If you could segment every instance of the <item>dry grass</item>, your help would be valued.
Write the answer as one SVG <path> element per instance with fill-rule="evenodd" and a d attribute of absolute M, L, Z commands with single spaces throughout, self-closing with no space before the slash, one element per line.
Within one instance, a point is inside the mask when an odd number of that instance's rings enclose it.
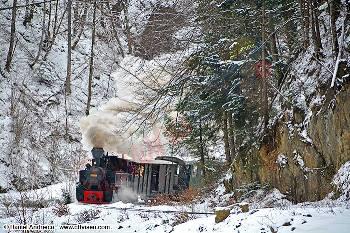
<path fill-rule="evenodd" d="M 149 204 L 152 205 L 170 205 L 187 204 L 191 203 L 199 199 L 201 195 L 201 192 L 197 189 L 191 187 L 177 194 L 159 194 L 154 197 Z"/>

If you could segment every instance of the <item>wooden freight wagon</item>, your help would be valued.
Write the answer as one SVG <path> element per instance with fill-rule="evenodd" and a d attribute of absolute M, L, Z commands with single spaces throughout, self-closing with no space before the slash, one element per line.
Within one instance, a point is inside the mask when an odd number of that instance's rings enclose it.
<path fill-rule="evenodd" d="M 188 182 L 184 182 L 184 176 L 179 174 L 190 174 L 190 172 L 184 172 L 183 161 L 179 163 L 179 161 L 171 161 L 167 159 L 144 160 L 140 161 L 120 158 L 116 156 L 108 156 L 107 168 L 115 172 L 115 182 L 116 190 L 123 187 L 127 187 L 138 194 L 150 197 L 160 193 L 171 194 L 188 187 Z"/>

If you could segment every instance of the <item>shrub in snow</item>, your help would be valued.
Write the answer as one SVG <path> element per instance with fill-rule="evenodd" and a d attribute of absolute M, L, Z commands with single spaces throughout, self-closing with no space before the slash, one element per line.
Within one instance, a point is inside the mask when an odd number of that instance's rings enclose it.
<path fill-rule="evenodd" d="M 77 214 L 76 218 L 77 222 L 82 223 L 83 223 L 96 219 L 100 217 L 99 215 L 101 211 L 97 209 L 92 209 L 88 210 L 85 210 Z"/>
<path fill-rule="evenodd" d="M 173 222 L 171 225 L 174 226 L 187 222 L 192 219 L 188 214 L 187 212 L 183 212 L 181 213 L 180 213 L 174 216 L 173 220 L 172 218 Z"/>
<path fill-rule="evenodd" d="M 349 161 L 344 164 L 343 164 L 334 177 L 332 182 L 335 186 L 338 193 L 340 197 L 340 199 L 346 200 L 350 200 L 350 161 Z"/>
<path fill-rule="evenodd" d="M 55 215 L 59 217 L 63 216 L 68 215 L 70 214 L 70 210 L 68 206 L 69 205 L 66 205 L 62 203 L 59 203 L 55 205 L 52 210 Z"/>
<path fill-rule="evenodd" d="M 254 197 L 259 191 L 264 190 L 266 191 L 270 189 L 269 185 L 265 184 L 266 185 L 259 184 L 261 183 L 253 182 L 255 183 L 251 183 L 245 184 L 235 189 L 235 196 L 237 201 L 241 202 L 245 199 L 248 199 Z"/>
<path fill-rule="evenodd" d="M 71 194 L 69 191 L 70 190 L 64 189 L 62 189 L 62 193 L 63 203 L 65 205 L 72 203 L 72 199 Z"/>

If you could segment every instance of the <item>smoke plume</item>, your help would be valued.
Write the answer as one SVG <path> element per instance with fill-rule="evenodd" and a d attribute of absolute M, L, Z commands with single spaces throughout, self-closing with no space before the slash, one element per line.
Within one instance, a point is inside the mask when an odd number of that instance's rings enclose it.
<path fill-rule="evenodd" d="M 98 110 L 87 116 L 82 118 L 80 122 L 80 127 L 82 135 L 82 141 L 84 148 L 89 151 L 94 147 L 99 147 L 104 149 L 105 151 L 119 155 L 122 154 L 126 158 L 137 160 L 148 160 L 153 159 L 158 156 L 164 155 L 163 143 L 161 143 L 163 137 L 159 124 L 150 129 L 147 134 L 138 135 L 135 131 L 137 126 L 133 126 L 126 128 L 125 120 L 129 115 L 135 109 L 135 105 L 131 104 L 128 102 L 114 98 L 110 100 Z"/>

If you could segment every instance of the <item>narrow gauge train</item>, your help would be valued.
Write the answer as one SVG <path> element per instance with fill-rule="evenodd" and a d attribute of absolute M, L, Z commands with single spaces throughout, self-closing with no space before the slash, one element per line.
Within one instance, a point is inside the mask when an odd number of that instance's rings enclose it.
<path fill-rule="evenodd" d="M 79 202 L 95 204 L 110 203 L 113 199 L 114 193 L 118 193 L 119 190 L 125 187 L 142 196 L 148 198 L 160 193 L 164 193 L 168 194 L 175 193 L 189 187 L 192 166 L 187 164 L 182 160 L 178 158 L 165 156 L 159 157 L 154 160 L 138 161 L 124 159 L 117 156 L 108 156 L 102 148 L 93 148 L 91 152 L 93 156 L 92 165 L 87 164 L 85 169 L 79 171 L 79 181 L 76 187 L 76 197 Z"/>

